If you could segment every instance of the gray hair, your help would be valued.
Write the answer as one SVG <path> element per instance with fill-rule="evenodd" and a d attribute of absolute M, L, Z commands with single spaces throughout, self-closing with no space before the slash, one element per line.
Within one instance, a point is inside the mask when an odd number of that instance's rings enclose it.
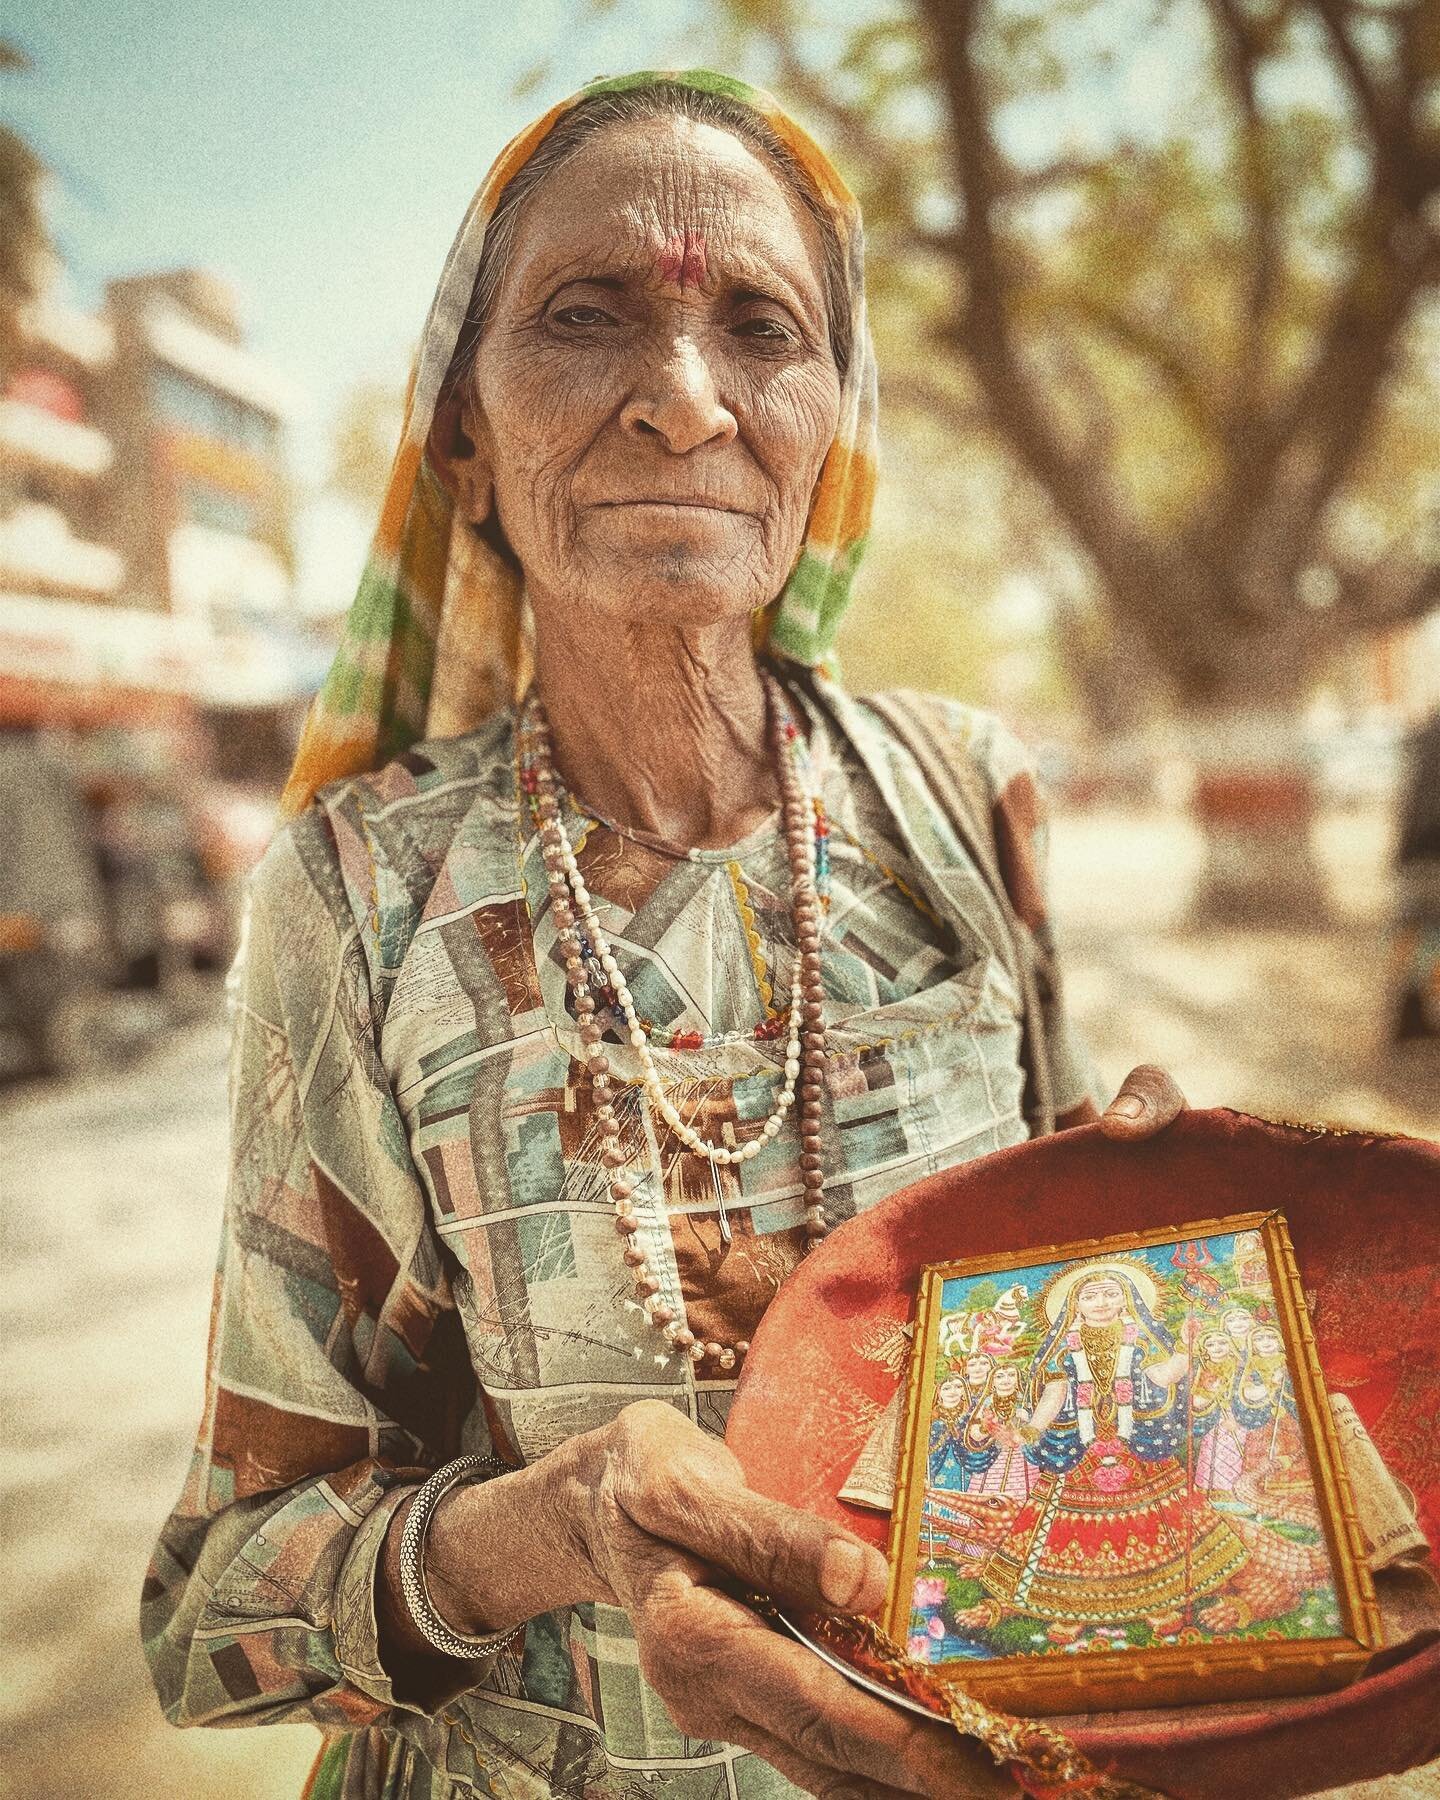
<path fill-rule="evenodd" d="M 853 329 L 845 254 L 834 222 L 798 161 L 764 118 L 743 101 L 662 78 L 635 89 L 597 94 L 580 102 L 555 125 L 508 184 L 487 227 L 470 303 L 441 392 L 449 393 L 468 376 L 512 251 L 518 220 L 525 204 L 543 182 L 600 132 L 615 125 L 666 117 L 681 117 L 725 129 L 770 162 L 782 182 L 817 225 L 822 246 L 826 316 L 832 354 L 843 382 L 852 354 Z"/>

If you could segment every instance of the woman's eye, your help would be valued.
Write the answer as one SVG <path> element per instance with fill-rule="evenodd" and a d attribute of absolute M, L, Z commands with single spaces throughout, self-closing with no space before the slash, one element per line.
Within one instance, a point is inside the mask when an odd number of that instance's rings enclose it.
<path fill-rule="evenodd" d="M 611 322 L 609 314 L 596 306 L 577 303 L 557 310 L 551 315 L 554 320 L 562 324 L 582 326 Z"/>
<path fill-rule="evenodd" d="M 737 332 L 764 344 L 779 346 L 792 342 L 794 334 L 774 319 L 760 317 L 744 321 L 736 327 Z"/>

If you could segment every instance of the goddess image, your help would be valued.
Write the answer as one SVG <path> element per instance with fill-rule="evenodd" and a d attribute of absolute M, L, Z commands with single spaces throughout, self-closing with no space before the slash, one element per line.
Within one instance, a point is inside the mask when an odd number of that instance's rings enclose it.
<path fill-rule="evenodd" d="M 963 1437 L 974 1467 L 968 1491 L 972 1494 L 1003 1495 L 1022 1501 L 1029 1496 L 1034 1471 L 1019 1440 L 1019 1429 L 1029 1421 L 1029 1411 L 1022 1403 L 1020 1370 L 1013 1364 L 998 1364 L 991 1375 L 989 1387 L 966 1426 Z"/>
<path fill-rule="evenodd" d="M 1313 1511 L 1313 1494 L 1293 1387 L 1290 1381 L 1281 1333 L 1272 1325 L 1256 1323 L 1249 1341 L 1249 1354 L 1237 1385 L 1234 1405 L 1237 1422 L 1243 1430 L 1242 1471 L 1246 1487 L 1253 1494 L 1291 1495 L 1304 1501 L 1306 1513 Z"/>
<path fill-rule="evenodd" d="M 930 1428 L 929 1447 L 929 1483 L 931 1487 L 964 1492 L 979 1467 L 973 1451 L 967 1446 L 965 1432 L 987 1389 L 992 1363 L 988 1356 L 972 1355 L 942 1379 L 936 1391 L 936 1405 Z"/>
<path fill-rule="evenodd" d="M 1190 1619 L 1193 1602 L 1218 1590 L 1247 1559 L 1245 1543 L 1189 1481 L 1188 1355 L 1156 1321 L 1157 1278 L 1144 1263 L 1118 1260 L 1067 1265 L 1047 1284 L 1041 1299 L 1050 1330 L 1031 1368 L 1029 1420 L 996 1429 L 998 1444 L 1023 1450 L 1038 1474 L 1003 1543 L 979 1571 L 980 1585 L 1003 1607 L 1066 1627 L 1144 1621 L 1161 1630 L 1176 1630 Z"/>

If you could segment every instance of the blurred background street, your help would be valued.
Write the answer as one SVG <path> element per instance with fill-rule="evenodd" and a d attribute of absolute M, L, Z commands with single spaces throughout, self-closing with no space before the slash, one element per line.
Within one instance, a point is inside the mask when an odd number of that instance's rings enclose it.
<path fill-rule="evenodd" d="M 936 688 L 999 712 L 1032 746 L 1053 799 L 1052 881 L 1074 1011 L 1110 1084 L 1143 1059 L 1171 1068 L 1193 1103 L 1440 1138 L 1440 0 L 533 0 L 515 9 L 373 0 L 352 9 L 95 0 L 81 12 L 17 0 L 0 28 L 0 1145 L 0 1546 L 0 1791 L 27 1800 L 294 1800 L 317 1741 L 308 1727 L 176 1734 L 159 1718 L 136 1642 L 137 1593 L 156 1528 L 178 1492 L 196 1419 L 225 1164 L 223 972 L 233 955 L 243 886 L 274 825 L 275 796 L 351 599 L 397 440 L 409 359 L 453 228 L 490 158 L 522 123 L 599 71 L 709 64 L 765 84 L 828 146 L 864 205 L 870 311 L 881 375 L 882 476 L 874 525 L 840 648 L 849 685 Z M 1372 1789 L 1389 1800 L 1440 1792 L 1433 1770 Z"/>

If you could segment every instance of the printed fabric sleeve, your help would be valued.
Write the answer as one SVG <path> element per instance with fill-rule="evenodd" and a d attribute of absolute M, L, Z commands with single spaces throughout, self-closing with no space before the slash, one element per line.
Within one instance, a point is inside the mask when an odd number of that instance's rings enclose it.
<path fill-rule="evenodd" d="M 1048 896 L 1049 852 L 1049 817 L 1035 759 L 1022 741 L 993 715 L 982 714 L 975 752 L 986 771 L 992 798 L 992 819 L 999 866 L 1011 904 L 1022 929 L 1030 934 L 1043 1014 L 1054 1109 L 1058 1121 L 1089 1105 L 1105 1104 L 1101 1081 L 1066 1006 Z"/>
<path fill-rule="evenodd" d="M 489 1450 L 458 1316 L 398 1108 L 376 1051 L 366 954 L 342 884 L 327 816 L 313 807 L 278 836 L 253 880 L 246 947 L 234 982 L 235 1016 L 230 1078 L 231 1161 L 208 1347 L 205 1408 L 184 1493 L 161 1533 L 144 1588 L 140 1630 L 164 1713 L 177 1726 L 309 1721 L 329 1730 L 396 1726 L 423 1709 L 397 1695 L 379 1657 L 374 1588 L 389 1518 L 432 1469 L 461 1449 Z M 426 1684 L 433 1708 L 486 1678 L 458 1662 L 447 1693 Z"/>

